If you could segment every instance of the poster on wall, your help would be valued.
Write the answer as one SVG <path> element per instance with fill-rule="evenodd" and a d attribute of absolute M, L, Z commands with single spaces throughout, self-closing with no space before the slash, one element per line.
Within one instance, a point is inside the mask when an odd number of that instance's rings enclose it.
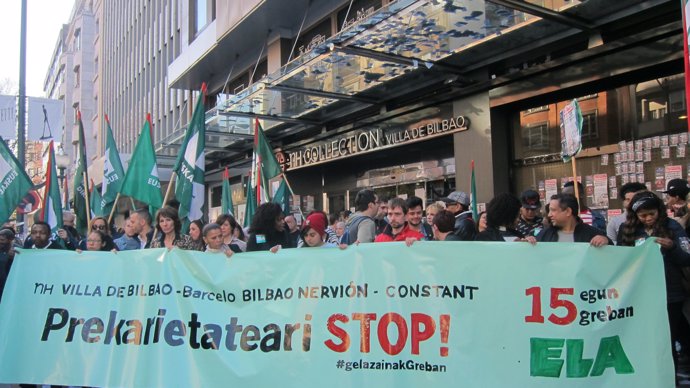
<path fill-rule="evenodd" d="M 636 173 L 639 174 L 643 174 L 644 172 L 644 164 L 642 162 L 638 162 L 636 165 Z"/>
<path fill-rule="evenodd" d="M 544 181 L 545 187 L 545 198 L 549 198 L 550 199 L 553 195 L 557 195 L 558 193 L 557 179 L 548 179 Z"/>
<path fill-rule="evenodd" d="M 585 195 L 587 199 L 587 203 L 592 204 L 594 200 L 594 187 L 593 176 L 589 175 L 585 177 Z"/>
<path fill-rule="evenodd" d="M 651 150 L 648 149 L 644 151 L 643 160 L 643 162 L 651 162 L 652 160 L 652 156 Z"/>
<path fill-rule="evenodd" d="M 669 140 L 670 146 L 677 146 L 679 143 L 679 138 L 678 134 L 674 134 L 669 136 Z"/>
<path fill-rule="evenodd" d="M 651 138 L 647 138 L 643 140 L 644 144 L 644 149 L 646 150 L 650 150 L 652 147 L 652 140 Z"/>
<path fill-rule="evenodd" d="M 609 196 L 611 200 L 617 199 L 618 195 L 618 191 L 617 187 L 613 186 L 609 188 Z"/>
<path fill-rule="evenodd" d="M 621 185 L 624 185 L 628 183 L 629 182 L 628 178 L 628 174 L 622 174 L 621 177 Z"/>
<path fill-rule="evenodd" d="M 686 144 L 678 144 L 676 148 L 676 157 L 679 158 L 684 158 L 686 153 Z"/>
<path fill-rule="evenodd" d="M 597 174 L 593 176 L 593 198 L 592 207 L 609 207 L 608 188 L 608 178 L 607 174 Z"/>
<path fill-rule="evenodd" d="M 665 176 L 665 172 L 664 167 L 657 167 L 655 170 L 655 182 L 654 189 L 658 191 L 665 190 L 666 185 Z"/>
<path fill-rule="evenodd" d="M 540 198 L 540 199 L 542 202 L 546 200 L 545 182 L 542 180 L 541 179 L 538 183 L 538 190 Z"/>
<path fill-rule="evenodd" d="M 644 159 L 644 151 L 642 150 L 638 150 L 640 151 L 635 151 L 635 161 L 640 162 L 642 162 Z"/>
<path fill-rule="evenodd" d="M 661 158 L 664 159 L 669 159 L 670 157 L 670 147 L 666 146 L 662 146 L 661 149 Z"/>
<path fill-rule="evenodd" d="M 609 155 L 607 154 L 602 154 L 601 157 L 601 165 L 603 166 L 607 166 L 609 161 Z"/>
<path fill-rule="evenodd" d="M 679 144 L 687 144 L 688 142 L 688 133 L 686 132 L 679 134 Z"/>
<path fill-rule="evenodd" d="M 666 186 L 667 187 L 668 182 L 673 179 L 682 179 L 682 166 L 680 165 L 668 165 L 670 166 L 665 166 L 665 179 L 664 190 Z"/>

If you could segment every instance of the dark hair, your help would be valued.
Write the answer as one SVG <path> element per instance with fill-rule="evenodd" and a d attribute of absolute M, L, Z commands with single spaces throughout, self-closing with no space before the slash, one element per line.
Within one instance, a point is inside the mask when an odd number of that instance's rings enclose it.
<path fill-rule="evenodd" d="M 658 216 L 653 228 L 652 236 L 657 237 L 661 237 L 674 238 L 672 231 L 667 228 L 668 216 L 666 212 L 666 207 L 661 199 L 652 192 L 646 191 L 634 195 L 626 209 L 626 220 L 620 227 L 621 234 L 620 245 L 629 246 L 635 246 L 636 232 L 642 224 L 637 216 L 637 212 L 641 210 L 658 210 Z"/>
<path fill-rule="evenodd" d="M 408 214 L 408 209 L 407 202 L 401 198 L 397 197 L 391 199 L 388 203 L 388 207 L 389 209 L 393 209 L 398 207 L 402 209 L 404 214 Z"/>
<path fill-rule="evenodd" d="M 250 233 L 257 234 L 264 234 L 268 236 L 275 236 L 278 232 L 275 227 L 276 220 L 282 213 L 282 209 L 280 205 L 268 202 L 260 205 L 256 210 L 256 212 L 253 217 L 250 228 Z"/>
<path fill-rule="evenodd" d="M 455 221 L 455 217 L 453 213 L 444 209 L 442 209 L 437 212 L 437 214 L 433 217 L 432 222 L 437 228 L 441 233 L 445 233 L 452 232 L 454 229 Z"/>
<path fill-rule="evenodd" d="M 407 198 L 406 202 L 408 209 L 414 208 L 419 206 L 423 208 L 423 203 L 422 199 L 416 196 L 411 196 Z"/>
<path fill-rule="evenodd" d="M 102 248 L 105 247 L 107 240 L 107 234 L 99 230 L 91 230 L 87 233 L 86 238 L 88 241 L 88 236 L 93 233 L 96 233 L 99 237 L 101 241 L 102 247 Z"/>
<path fill-rule="evenodd" d="M 10 240 L 14 240 L 15 238 L 15 233 L 11 228 L 5 227 L 1 229 L 0 230 L 0 236 L 3 236 Z"/>
<path fill-rule="evenodd" d="M 179 238 L 181 227 L 181 221 L 179 217 L 178 212 L 174 207 L 169 206 L 165 206 L 158 210 L 156 217 L 156 227 L 161 234 L 164 239 L 165 235 L 160 227 L 160 218 L 163 217 L 167 218 L 172 219 L 174 223 L 174 227 L 175 239 Z"/>
<path fill-rule="evenodd" d="M 374 191 L 368 189 L 364 189 L 359 191 L 356 195 L 355 200 L 355 207 L 356 211 L 362 212 L 367 210 L 369 203 L 376 203 L 376 195 Z"/>
<path fill-rule="evenodd" d="M 233 216 L 229 214 L 221 214 L 216 219 L 215 223 L 220 226 L 226 222 L 229 222 L 232 231 L 238 230 L 239 234 L 238 238 L 244 241 L 245 237 L 244 232 L 242 228 Z"/>
<path fill-rule="evenodd" d="M 220 230 L 220 225 L 216 223 L 212 223 L 205 225 L 202 230 L 202 235 L 203 237 L 207 237 L 207 235 L 210 231 L 215 230 Z"/>
<path fill-rule="evenodd" d="M 143 219 L 144 219 L 145 223 L 150 226 L 152 222 L 152 218 L 151 215 L 147 209 L 141 208 L 143 209 L 138 209 L 133 211 L 129 214 L 130 218 L 132 214 L 136 214 Z"/>
<path fill-rule="evenodd" d="M 566 194 L 556 194 L 549 199 L 553 200 L 557 200 L 559 204 L 559 208 L 562 210 L 565 210 L 569 208 L 572 210 L 572 215 L 578 218 L 579 212 L 579 205 L 577 200 L 574 195 Z M 488 214 L 487 216 L 487 222 L 488 220 Z"/>
<path fill-rule="evenodd" d="M 647 187 L 643 184 L 638 182 L 630 182 L 621 186 L 621 188 L 619 194 L 621 200 L 624 200 L 627 193 L 634 193 L 642 191 L 647 191 Z"/>
<path fill-rule="evenodd" d="M 37 225 L 45 227 L 47 229 L 47 233 L 50 234 L 51 230 L 51 228 L 49 224 L 47 222 L 43 221 L 35 221 L 32 226 L 31 229 L 33 229 L 33 227 Z"/>
<path fill-rule="evenodd" d="M 202 229 L 203 231 L 204 225 L 200 220 L 195 220 L 190 222 L 190 227 L 192 223 L 193 224 L 197 226 L 201 233 Z M 191 236 L 190 237 L 191 239 Z"/>
<path fill-rule="evenodd" d="M 379 197 L 378 198 L 378 202 L 381 203 L 385 203 L 387 204 L 390 199 L 387 195 L 383 195 Z"/>
<path fill-rule="evenodd" d="M 502 227 L 513 227 L 519 214 L 522 203 L 516 196 L 510 193 L 501 193 L 496 196 L 488 203 L 486 212 L 487 216 L 487 225 L 495 228 Z"/>
<path fill-rule="evenodd" d="M 338 215 L 336 214 L 329 214 L 328 217 L 328 223 L 329 225 L 333 225 L 338 222 Z"/>

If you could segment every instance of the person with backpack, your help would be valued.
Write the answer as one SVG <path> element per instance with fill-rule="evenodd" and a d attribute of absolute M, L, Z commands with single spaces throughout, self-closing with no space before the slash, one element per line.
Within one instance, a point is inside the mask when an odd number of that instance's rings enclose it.
<path fill-rule="evenodd" d="M 349 217 L 346 225 L 346 229 L 341 241 L 345 244 L 350 245 L 356 242 L 363 243 L 369 243 L 373 242 L 376 236 L 376 227 L 374 219 L 378 212 L 378 200 L 377 196 L 373 190 L 363 189 L 358 192 L 355 198 L 355 205 L 356 213 Z"/>

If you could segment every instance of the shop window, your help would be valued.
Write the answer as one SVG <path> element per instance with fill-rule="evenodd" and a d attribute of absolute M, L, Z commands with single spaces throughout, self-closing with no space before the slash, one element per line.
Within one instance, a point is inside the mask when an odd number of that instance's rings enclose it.
<path fill-rule="evenodd" d="M 548 123 L 533 124 L 523 128 L 522 135 L 523 146 L 526 151 L 541 151 L 549 149 L 549 132 Z"/>
<path fill-rule="evenodd" d="M 599 134 L 597 122 L 597 111 L 591 112 L 583 112 L 582 140 L 595 140 L 599 138 Z"/>

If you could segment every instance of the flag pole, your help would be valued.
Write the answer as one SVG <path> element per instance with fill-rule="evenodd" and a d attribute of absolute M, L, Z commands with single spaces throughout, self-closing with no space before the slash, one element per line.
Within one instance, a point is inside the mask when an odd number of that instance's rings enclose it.
<path fill-rule="evenodd" d="M 118 201 L 120 197 L 120 193 L 117 193 L 114 203 L 108 218 L 108 223 L 110 226 L 111 221 L 117 206 Z"/>
<path fill-rule="evenodd" d="M 171 192 L 175 179 L 176 177 L 177 179 L 177 174 L 176 172 L 172 172 L 168 187 L 167 187 L 165 196 L 164 197 L 163 202 L 163 206 L 165 206 L 170 196 Z"/>
<path fill-rule="evenodd" d="M 85 171 L 83 173 L 84 184 L 83 185 L 84 189 L 84 193 L 86 210 L 87 224 L 90 228 L 91 219 L 90 208 L 90 203 L 88 186 L 87 175 L 86 171 Z M 85 170 L 86 170 L 86 166 L 85 165 Z"/>
<path fill-rule="evenodd" d="M 575 196 L 578 202 L 580 205 L 579 188 L 577 177 L 576 162 L 576 158 L 574 155 L 571 159 L 573 176 L 574 182 L 573 187 L 574 185 Z"/>

